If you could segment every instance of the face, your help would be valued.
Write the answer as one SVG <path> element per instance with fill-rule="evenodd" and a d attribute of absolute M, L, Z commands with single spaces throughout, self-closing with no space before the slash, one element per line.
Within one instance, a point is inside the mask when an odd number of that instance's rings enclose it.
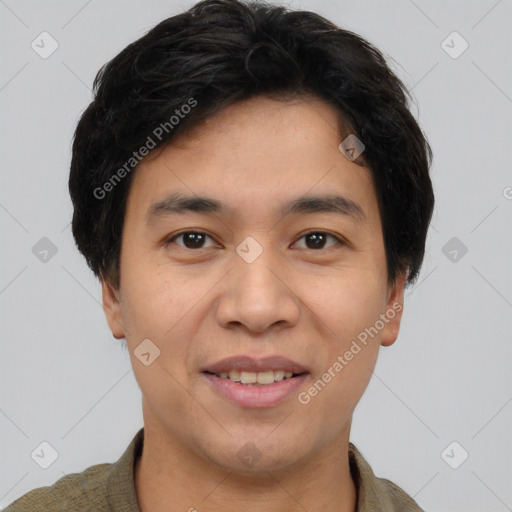
<path fill-rule="evenodd" d="M 347 443 L 352 413 L 371 377 L 380 346 L 393 344 L 398 332 L 405 277 L 389 285 L 381 221 L 370 172 L 347 159 L 338 148 L 341 140 L 336 112 L 322 100 L 308 97 L 288 103 L 257 97 L 228 107 L 185 136 L 140 163 L 133 178 L 127 202 L 120 261 L 120 285 L 117 291 L 102 281 L 104 309 L 114 337 L 126 337 L 134 372 L 142 393 L 145 425 L 187 454 L 231 470 L 252 472 L 283 469 L 325 456 L 336 443 Z M 259 458 L 258 464 L 248 463 L 247 455 Z"/>

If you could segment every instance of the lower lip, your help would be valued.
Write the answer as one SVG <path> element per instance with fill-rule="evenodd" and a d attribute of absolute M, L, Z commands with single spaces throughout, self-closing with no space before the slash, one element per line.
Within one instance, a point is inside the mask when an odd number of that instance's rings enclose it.
<path fill-rule="evenodd" d="M 294 393 L 300 387 L 309 374 L 302 374 L 292 378 L 287 378 L 268 385 L 260 385 L 242 384 L 239 382 L 235 382 L 227 378 L 222 378 L 212 374 L 203 373 L 207 380 L 212 384 L 216 391 L 241 407 L 252 408 L 274 407 Z"/>

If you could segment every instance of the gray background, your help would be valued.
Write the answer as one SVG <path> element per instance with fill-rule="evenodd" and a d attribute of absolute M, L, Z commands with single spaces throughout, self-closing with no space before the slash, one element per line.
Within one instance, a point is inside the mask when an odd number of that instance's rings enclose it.
<path fill-rule="evenodd" d="M 430 140 L 435 156 L 432 170 L 437 202 L 423 270 L 416 286 L 407 291 L 403 324 L 397 343 L 382 352 L 374 376 L 354 416 L 352 438 L 377 473 L 405 488 L 427 511 L 512 511 L 512 375 L 511 369 L 512 248 L 511 225 L 512 203 L 512 71 L 512 8 L 511 1 L 290 1 L 289 6 L 316 11 L 343 27 L 361 34 L 394 59 L 393 67 L 415 96 L 413 111 Z M 80 114 L 91 99 L 91 83 L 100 66 L 162 19 L 192 6 L 192 1 L 46 1 L 0 0 L 0 39 L 2 51 L 0 72 L 1 148 L 0 219 L 2 231 L 0 289 L 2 352 L 0 360 L 0 509 L 33 488 L 51 484 L 65 474 L 81 471 L 93 464 L 116 461 L 142 423 L 140 395 L 125 349 L 110 334 L 100 306 L 100 286 L 75 248 L 70 231 L 71 205 L 67 191 L 71 136 Z M 45 440 L 58 451 L 58 459 L 47 469 L 40 468 L 30 455 Z M 46 30 L 60 45 L 52 55 L 44 60 L 30 46 Z M 470 44 L 456 59 L 447 54 L 441 43 L 455 30 Z M 43 236 L 51 240 L 58 251 L 43 261 L 31 250 Z M 460 52 L 461 40 L 447 40 L 451 52 Z M 448 466 L 460 463 L 465 449 L 470 457 L 456 469 Z M 455 440 L 458 446 L 441 453 Z"/>

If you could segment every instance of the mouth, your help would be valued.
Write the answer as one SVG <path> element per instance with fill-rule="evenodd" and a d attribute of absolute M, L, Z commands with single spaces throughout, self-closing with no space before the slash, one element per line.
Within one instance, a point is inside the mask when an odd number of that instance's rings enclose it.
<path fill-rule="evenodd" d="M 295 378 L 308 372 L 294 373 L 290 371 L 280 370 L 269 370 L 256 372 L 248 371 L 231 370 L 215 373 L 206 371 L 204 373 L 215 376 L 222 379 L 229 379 L 230 381 L 239 383 L 243 385 L 267 386 L 288 379 Z"/>
<path fill-rule="evenodd" d="M 301 386 L 310 373 L 306 368 L 291 360 L 280 356 L 261 359 L 257 359 L 247 356 L 239 356 L 222 360 L 203 369 L 202 374 L 217 394 L 235 404 L 245 408 L 257 408 L 274 407 L 281 403 L 288 398 Z"/>

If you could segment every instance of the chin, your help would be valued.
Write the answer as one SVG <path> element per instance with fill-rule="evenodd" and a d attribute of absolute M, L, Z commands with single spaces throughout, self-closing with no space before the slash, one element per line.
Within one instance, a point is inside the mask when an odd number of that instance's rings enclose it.
<path fill-rule="evenodd" d="M 269 430 L 255 439 L 248 436 L 231 437 L 214 451 L 210 449 L 205 455 L 213 462 L 224 469 L 242 475 L 259 475 L 268 477 L 268 472 L 273 472 L 283 470 L 296 463 L 304 456 L 304 440 L 299 438 L 296 443 L 291 442 L 290 436 L 282 435 L 271 440 L 264 438 L 268 435 Z"/>

